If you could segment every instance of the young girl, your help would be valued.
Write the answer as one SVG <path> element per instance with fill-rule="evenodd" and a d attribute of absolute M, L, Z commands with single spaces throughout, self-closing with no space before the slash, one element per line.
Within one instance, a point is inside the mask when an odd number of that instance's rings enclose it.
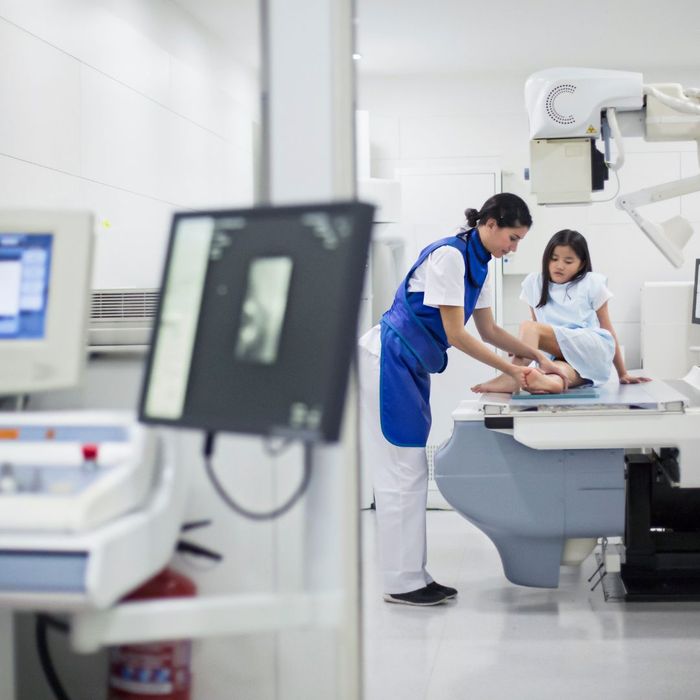
<path fill-rule="evenodd" d="M 586 239 L 576 231 L 566 229 L 556 232 L 544 250 L 541 273 L 532 273 L 524 280 L 520 298 L 530 305 L 532 320 L 521 323 L 520 338 L 527 344 L 541 349 L 550 354 L 568 378 L 568 387 L 574 387 L 586 384 L 599 385 L 608 381 L 613 365 L 622 385 L 650 381 L 647 377 L 632 376 L 627 373 L 615 332 L 610 319 L 607 302 L 612 296 L 606 285 L 606 279 L 602 274 L 593 272 Z M 535 393 L 560 393 L 564 389 L 562 377 L 555 374 L 546 374 L 537 368 L 526 377 L 528 391 Z M 514 381 L 508 374 L 502 374 L 493 380 L 477 385 L 471 389 L 476 392 L 514 392 L 517 388 Z M 521 365 L 530 364 L 527 358 L 514 357 L 514 363 Z"/>

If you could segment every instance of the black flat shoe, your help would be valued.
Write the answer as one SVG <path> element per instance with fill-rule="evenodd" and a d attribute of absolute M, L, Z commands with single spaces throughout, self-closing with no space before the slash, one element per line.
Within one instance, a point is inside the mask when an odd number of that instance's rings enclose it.
<path fill-rule="evenodd" d="M 440 592 L 444 595 L 446 599 L 451 599 L 455 598 L 458 594 L 457 589 L 439 584 L 433 580 L 426 588 L 429 590 Z"/>
<path fill-rule="evenodd" d="M 417 606 L 430 606 L 444 603 L 447 599 L 446 595 L 441 591 L 433 587 L 427 586 L 420 589 L 405 593 L 395 594 L 384 594 L 384 598 L 385 602 Z"/>

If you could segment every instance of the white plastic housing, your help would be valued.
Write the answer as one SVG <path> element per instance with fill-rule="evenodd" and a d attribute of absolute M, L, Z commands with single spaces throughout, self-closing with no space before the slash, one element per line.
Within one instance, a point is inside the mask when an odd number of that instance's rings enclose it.
<path fill-rule="evenodd" d="M 530 176 L 532 193 L 537 196 L 537 204 L 560 204 L 587 203 L 591 201 L 592 185 L 590 143 L 588 139 L 535 139 L 530 142 Z"/>
<path fill-rule="evenodd" d="M 154 433 L 134 421 L 134 415 L 124 412 L 98 412 L 67 411 L 63 412 L 0 412 L 0 433 L 3 437 L 0 452 L 4 468 L 36 470 L 37 482 L 30 490 L 7 493 L 0 482 L 0 532 L 48 532 L 79 533 L 89 531 L 141 506 L 152 486 L 157 459 Z M 86 430 L 99 428 L 119 430 L 119 439 L 106 437 L 97 443 L 98 451 L 97 465 L 94 469 L 85 463 L 82 451 L 83 443 L 91 441 Z M 45 433 L 66 429 L 76 431 L 73 440 L 54 440 Z M 23 430 L 34 434 L 33 438 L 9 439 L 12 434 Z"/>
<path fill-rule="evenodd" d="M 16 339 L 0 339 L 0 396 L 50 390 L 76 386 L 81 382 L 86 356 L 87 324 L 92 276 L 93 240 L 93 215 L 87 211 L 17 210 L 0 211 L 0 233 L 52 234 L 52 246 L 45 337 L 36 340 Z"/>
<path fill-rule="evenodd" d="M 71 498 L 56 495 L 57 505 L 45 510 L 48 494 L 28 494 L 24 506 L 36 516 L 35 526 L 27 528 L 4 522 L 0 528 L 0 552 L 8 562 L 16 556 L 17 567 L 3 570 L 4 580 L 0 590 L 0 608 L 72 611 L 107 607 L 164 567 L 171 557 L 181 526 L 186 498 L 189 493 L 189 471 L 184 460 L 174 458 L 179 444 L 173 434 L 168 442 L 134 422 L 133 416 L 127 413 L 103 413 L 91 411 L 56 413 L 33 412 L 4 414 L 6 421 L 38 426 L 55 423 L 57 427 L 121 425 L 128 429 L 127 446 L 130 458 L 111 468 L 103 483 L 112 490 L 106 494 L 100 482 Z M 85 521 L 87 517 L 91 528 L 66 532 L 63 528 L 67 520 Z M 12 502 L 25 496 L 5 492 L 0 495 L 1 505 L 10 512 Z M 54 567 L 51 562 L 64 556 L 77 562 L 71 567 Z M 37 442 L 25 442 L 25 452 L 32 452 Z M 30 585 L 26 584 L 28 564 L 32 564 Z M 56 517 L 58 508 L 66 511 L 64 518 Z M 96 512 L 101 506 L 105 513 Z"/>
<path fill-rule="evenodd" d="M 700 114 L 695 115 L 681 112 L 660 102 L 654 95 L 648 93 L 646 102 L 645 137 L 646 141 L 700 141 Z M 680 100 L 684 99 L 683 87 L 679 84 L 654 84 L 653 87 L 670 97 Z"/>
<path fill-rule="evenodd" d="M 599 137 L 601 128 L 601 111 L 613 107 L 619 111 L 641 110 L 643 103 L 643 77 L 641 73 L 609 70 L 561 67 L 544 70 L 530 75 L 525 86 L 525 100 L 529 118 L 531 139 L 542 138 Z"/>

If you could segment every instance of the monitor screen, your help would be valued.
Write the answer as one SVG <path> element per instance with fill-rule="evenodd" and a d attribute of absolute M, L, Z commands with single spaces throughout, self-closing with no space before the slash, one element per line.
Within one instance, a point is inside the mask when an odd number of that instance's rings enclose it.
<path fill-rule="evenodd" d="M 183 213 L 174 216 L 168 253 L 140 407 L 140 420 L 219 431 L 292 436 L 329 441 L 338 440 L 350 363 L 354 353 L 358 315 L 372 225 L 373 207 L 354 202 L 346 203 Z"/>
<path fill-rule="evenodd" d="M 695 278 L 693 294 L 692 314 L 692 323 L 696 324 L 700 324 L 700 286 L 699 282 L 700 270 L 700 259 L 696 259 L 695 264 Z"/>
<path fill-rule="evenodd" d="M 26 233 L 0 232 L 0 340 L 42 340 L 46 334 L 46 323 L 52 252 L 52 235 L 48 233 Z"/>

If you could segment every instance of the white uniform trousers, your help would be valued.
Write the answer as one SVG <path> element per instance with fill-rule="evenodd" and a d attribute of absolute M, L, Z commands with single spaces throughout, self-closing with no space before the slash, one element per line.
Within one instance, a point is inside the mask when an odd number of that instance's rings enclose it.
<path fill-rule="evenodd" d="M 425 448 L 397 447 L 386 440 L 381 430 L 379 406 L 380 357 L 361 345 L 359 351 L 361 459 L 365 465 L 369 465 L 373 479 L 378 535 L 379 563 L 383 578 L 384 593 L 405 593 L 422 588 L 434 580 L 426 571 L 427 552 L 426 537 L 426 513 L 428 478 L 428 467 Z"/>

